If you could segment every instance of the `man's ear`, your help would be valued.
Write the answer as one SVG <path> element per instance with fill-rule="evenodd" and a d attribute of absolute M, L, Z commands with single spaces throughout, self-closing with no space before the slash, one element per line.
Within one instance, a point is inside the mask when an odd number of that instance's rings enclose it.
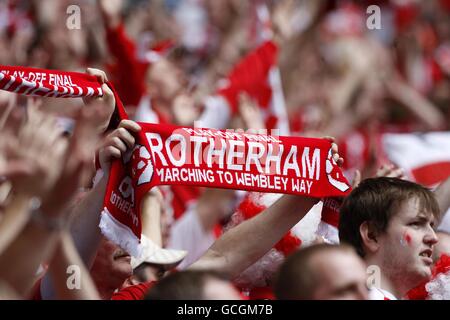
<path fill-rule="evenodd" d="M 362 241 L 362 244 L 365 250 L 366 251 L 372 253 L 378 251 L 379 247 L 380 247 L 377 234 L 371 225 L 368 221 L 364 221 L 360 226 L 359 230 Z"/>

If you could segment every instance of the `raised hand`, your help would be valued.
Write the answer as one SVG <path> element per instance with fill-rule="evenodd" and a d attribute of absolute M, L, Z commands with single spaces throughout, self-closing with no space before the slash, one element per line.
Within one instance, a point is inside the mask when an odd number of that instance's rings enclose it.
<path fill-rule="evenodd" d="M 239 108 L 240 114 L 244 122 L 246 129 L 257 130 L 265 129 L 265 125 L 261 111 L 257 104 L 257 102 L 253 99 L 246 93 L 242 92 L 239 96 Z"/>
<path fill-rule="evenodd" d="M 123 1 L 121 0 L 98 0 L 98 5 L 101 13 L 103 17 L 104 21 L 109 27 L 113 28 L 119 24 L 121 19 L 121 13 L 123 5 Z"/>
<path fill-rule="evenodd" d="M 100 165 L 104 173 L 108 174 L 112 160 L 118 159 L 129 149 L 133 147 L 135 143 L 135 139 L 132 133 L 136 133 L 141 130 L 140 126 L 135 122 L 131 120 L 122 120 L 119 125 L 117 129 L 112 132 L 105 138 L 99 151 L 99 159 Z"/>
<path fill-rule="evenodd" d="M 344 162 L 344 160 L 339 154 L 338 146 L 335 142 L 335 137 L 325 136 L 321 138 L 328 140 L 332 143 L 332 147 L 331 149 L 332 153 L 332 157 L 339 167 L 342 167 Z"/>
<path fill-rule="evenodd" d="M 49 191 L 42 199 L 42 203 L 43 212 L 49 215 L 56 215 L 62 212 L 62 210 L 68 203 L 74 195 L 78 187 L 83 184 L 88 177 L 88 173 L 92 169 L 95 151 L 99 139 L 99 135 L 97 125 L 97 117 L 103 117 L 106 112 L 103 103 L 98 102 L 93 104 L 87 108 L 80 109 L 75 119 L 76 124 L 73 136 L 66 144 L 63 154 L 59 155 L 62 165 L 54 182 Z"/>
<path fill-rule="evenodd" d="M 272 14 L 272 23 L 276 38 L 282 42 L 291 40 L 294 37 L 309 27 L 317 17 L 324 2 L 323 0 L 310 0 L 306 1 L 282 0 L 275 4 Z"/>
<path fill-rule="evenodd" d="M 383 164 L 377 171 L 375 175 L 375 177 L 389 177 L 403 179 L 407 179 L 407 178 L 403 169 L 397 167 L 393 164 Z"/>
<path fill-rule="evenodd" d="M 92 68 L 87 68 L 86 71 L 87 74 L 94 76 L 98 79 L 99 83 L 102 83 L 103 96 L 94 98 L 83 98 L 84 103 L 88 106 L 96 102 L 103 102 L 103 107 L 107 112 L 96 113 L 97 117 L 97 126 L 99 132 L 104 132 L 108 126 L 111 117 L 114 111 L 115 107 L 115 98 L 113 93 L 106 83 L 108 79 L 105 72 L 101 70 Z"/>
<path fill-rule="evenodd" d="M 15 110 L 8 118 L 8 124 L 0 131 L 0 135 L 2 136 L 0 148 L 3 156 L 3 163 L 0 167 L 0 172 L 12 181 L 14 189 L 18 192 L 30 196 L 41 196 L 48 190 L 56 178 L 59 167 L 59 159 L 63 151 L 65 142 L 60 139 L 61 130 L 57 127 L 55 118 L 41 112 L 34 106 L 30 106 L 26 116 L 27 120 L 25 122 L 25 115 L 21 114 L 19 110 Z M 18 132 L 14 132 L 13 127 L 19 127 Z"/>

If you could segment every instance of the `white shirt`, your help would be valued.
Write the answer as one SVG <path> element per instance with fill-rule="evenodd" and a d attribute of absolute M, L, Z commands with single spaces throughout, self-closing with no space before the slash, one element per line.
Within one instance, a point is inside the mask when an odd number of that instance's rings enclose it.
<path fill-rule="evenodd" d="M 167 248 L 187 251 L 188 253 L 182 262 L 177 268 L 179 270 L 183 270 L 201 257 L 214 242 L 216 240 L 213 232 L 204 230 L 203 226 L 199 218 L 194 206 L 190 206 L 184 214 L 179 219 L 175 221 L 171 228 Z"/>

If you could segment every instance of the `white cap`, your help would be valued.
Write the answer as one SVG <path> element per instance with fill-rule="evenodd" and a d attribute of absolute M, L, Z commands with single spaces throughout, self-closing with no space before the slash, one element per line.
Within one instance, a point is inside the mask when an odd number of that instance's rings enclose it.
<path fill-rule="evenodd" d="M 173 268 L 181 262 L 187 255 L 187 251 L 181 250 L 164 249 L 160 247 L 147 237 L 145 235 L 141 235 L 141 245 L 142 251 L 142 255 L 138 258 L 131 257 L 131 265 L 134 270 L 143 263 L 148 263 L 163 266 L 167 269 Z"/>

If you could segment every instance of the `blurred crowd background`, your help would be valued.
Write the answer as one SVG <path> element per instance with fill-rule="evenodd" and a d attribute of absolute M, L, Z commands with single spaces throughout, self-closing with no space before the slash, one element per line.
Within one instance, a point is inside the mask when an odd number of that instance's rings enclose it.
<path fill-rule="evenodd" d="M 266 129 L 280 129 L 281 134 L 310 137 L 335 136 L 346 176 L 350 180 L 373 177 L 383 164 L 382 174 L 405 178 L 433 187 L 450 175 L 450 66 L 450 0 L 381 0 L 377 1 L 325 0 L 160 0 L 0 0 L 0 64 L 83 72 L 89 67 L 103 70 L 116 88 L 131 118 L 140 121 L 167 123 L 191 126 L 198 120 L 222 121 L 221 128 Z M 161 224 L 172 224 L 171 235 L 164 234 L 169 228 L 162 227 L 162 245 L 190 251 L 181 269 L 198 259 L 221 233 L 221 228 L 230 222 L 236 223 L 231 216 L 244 196 L 239 192 L 225 192 L 221 190 L 174 187 L 162 187 L 156 203 L 161 207 Z M 210 100 L 238 75 L 239 65 L 249 78 L 260 76 L 259 70 L 265 66 L 242 63 L 268 41 L 275 43 L 277 54 L 273 64 L 278 82 L 271 83 L 270 94 L 281 108 L 271 113 L 263 103 L 266 86 L 258 84 L 239 93 L 235 110 L 222 115 L 223 109 L 208 109 L 215 100 Z M 41 110 L 55 115 L 64 127 L 70 128 L 75 111 L 83 104 L 82 99 L 66 99 L 62 108 L 60 99 L 43 99 Z M 207 234 L 192 229 L 199 224 L 192 215 L 198 215 Z M 0 93 L 0 104 L 11 99 L 11 95 Z M 17 96 L 16 105 L 27 105 L 26 99 Z M 252 271 L 251 277 L 261 279 L 265 276 Z M 277 256 L 265 261 L 268 269 Z M 183 216 L 184 222 L 174 223 Z M 206 110 L 221 110 L 207 114 Z M 399 166 L 405 171 L 396 171 Z"/>

